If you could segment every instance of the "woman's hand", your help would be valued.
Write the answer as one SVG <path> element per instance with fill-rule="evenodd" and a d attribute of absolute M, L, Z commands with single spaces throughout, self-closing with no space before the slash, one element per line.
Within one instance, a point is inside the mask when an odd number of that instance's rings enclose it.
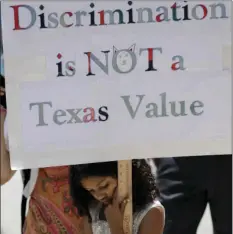
<path fill-rule="evenodd" d="M 5 92 L 5 88 L 1 86 L 0 87 L 0 97 L 1 101 L 0 105 L 1 109 L 1 113 L 2 111 L 6 112 L 5 111 L 4 109 L 6 108 L 6 101 Z M 0 78 L 0 79 L 4 79 L 2 78 Z"/>
<path fill-rule="evenodd" d="M 123 219 L 125 207 L 127 203 L 128 199 L 125 199 L 121 202 L 119 201 L 117 189 L 116 188 L 116 192 L 115 192 L 112 204 L 108 205 L 105 209 L 105 215 L 111 231 L 111 234 L 124 234 L 123 227 Z"/>
<path fill-rule="evenodd" d="M 5 94 L 5 88 L 1 87 L 0 88 L 0 96 L 4 96 Z"/>

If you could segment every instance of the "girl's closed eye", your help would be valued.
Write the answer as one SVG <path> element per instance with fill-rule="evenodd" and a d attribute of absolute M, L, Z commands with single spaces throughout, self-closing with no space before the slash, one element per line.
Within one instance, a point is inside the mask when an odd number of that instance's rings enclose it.
<path fill-rule="evenodd" d="M 108 183 L 103 185 L 102 185 L 98 188 L 102 190 L 104 189 L 107 189 L 109 185 Z"/>

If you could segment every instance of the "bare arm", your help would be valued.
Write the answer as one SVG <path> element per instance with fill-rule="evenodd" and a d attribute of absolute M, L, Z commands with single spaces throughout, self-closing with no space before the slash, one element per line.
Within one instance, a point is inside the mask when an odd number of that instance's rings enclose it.
<path fill-rule="evenodd" d="M 161 234 L 163 233 L 164 225 L 164 209 L 161 207 L 155 207 L 149 211 L 142 221 L 139 230 L 139 234 Z"/>
<path fill-rule="evenodd" d="M 4 123 L 6 115 L 6 113 L 1 111 L 0 121 L 1 123 L 0 127 L 1 135 L 1 185 L 2 185 L 8 182 L 13 176 L 15 172 L 16 171 L 11 170 L 10 161 L 9 153 L 6 148 L 4 136 Z"/>

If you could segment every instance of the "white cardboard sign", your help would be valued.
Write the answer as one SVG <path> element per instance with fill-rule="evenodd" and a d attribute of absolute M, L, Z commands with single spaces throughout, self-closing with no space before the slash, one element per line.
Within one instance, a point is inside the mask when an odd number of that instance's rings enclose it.
<path fill-rule="evenodd" d="M 3 37 L 8 108 L 9 139 L 12 168 L 29 168 L 137 158 L 231 153 L 231 71 L 229 54 L 225 48 L 231 48 L 230 33 L 230 3 L 225 1 L 188 2 L 152 1 L 100 1 L 96 2 L 82 1 L 51 1 L 47 2 L 35 1 L 7 1 L 2 4 Z"/>

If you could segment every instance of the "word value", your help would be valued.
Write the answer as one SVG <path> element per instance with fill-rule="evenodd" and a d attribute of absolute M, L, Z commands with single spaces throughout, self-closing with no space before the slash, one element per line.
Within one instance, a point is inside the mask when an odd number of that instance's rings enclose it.
<path fill-rule="evenodd" d="M 110 62 L 111 62 L 112 68 L 116 73 L 121 74 L 127 74 L 131 72 L 135 69 L 137 65 L 140 61 L 140 56 L 146 52 L 146 57 L 148 65 L 145 71 L 147 72 L 154 71 L 158 71 L 158 68 L 155 67 L 154 61 L 155 53 L 159 54 L 163 54 L 163 47 L 145 48 L 139 48 L 138 53 L 135 52 L 135 44 L 127 49 L 122 49 L 118 50 L 115 46 L 113 46 L 112 55 L 112 59 L 109 58 L 110 50 L 104 50 L 100 52 L 104 55 L 104 59 L 101 59 L 91 52 L 83 52 L 87 59 L 87 72 L 86 76 L 92 76 L 97 75 L 93 68 L 93 64 L 97 65 L 97 69 L 101 70 L 104 74 L 109 75 Z M 71 77 L 76 74 L 76 61 L 62 61 L 62 54 L 58 53 L 57 57 L 60 61 L 56 63 L 57 67 L 57 77 L 62 77 L 66 76 Z M 176 55 L 171 58 L 172 63 L 171 66 L 171 70 L 175 71 L 180 70 L 185 70 L 184 63 L 184 58 L 180 55 Z"/>
<path fill-rule="evenodd" d="M 137 103 L 134 107 L 132 104 L 132 100 L 133 102 L 134 97 L 128 96 L 121 96 L 124 102 L 126 108 L 129 114 L 132 119 L 135 119 L 138 114 L 138 112 L 142 111 L 146 118 L 156 118 L 173 116 L 174 117 L 182 117 L 186 116 L 190 114 L 194 116 L 199 116 L 203 114 L 204 110 L 203 111 L 204 106 L 203 102 L 202 102 L 198 100 L 194 101 L 189 105 L 187 104 L 185 100 L 179 101 L 172 101 L 168 102 L 167 99 L 167 93 L 165 92 L 159 95 L 160 97 L 157 103 L 153 102 L 145 102 L 146 95 L 136 95 Z"/>
<path fill-rule="evenodd" d="M 100 122 L 104 122 L 108 120 L 109 116 L 108 111 L 108 107 L 106 106 L 102 106 L 96 110 L 94 108 L 90 107 L 83 108 L 67 109 L 61 109 L 53 110 L 52 119 L 49 120 L 51 123 L 51 121 L 57 125 L 69 124 L 86 123 L 91 123 L 99 121 Z M 46 121 L 45 118 L 45 107 L 53 108 L 52 107 L 52 102 L 38 102 L 36 103 L 31 103 L 29 104 L 29 108 L 31 111 L 33 107 L 35 107 L 38 115 L 38 122 L 36 126 L 38 127 L 43 126 L 48 126 L 49 124 L 47 119 Z"/>

